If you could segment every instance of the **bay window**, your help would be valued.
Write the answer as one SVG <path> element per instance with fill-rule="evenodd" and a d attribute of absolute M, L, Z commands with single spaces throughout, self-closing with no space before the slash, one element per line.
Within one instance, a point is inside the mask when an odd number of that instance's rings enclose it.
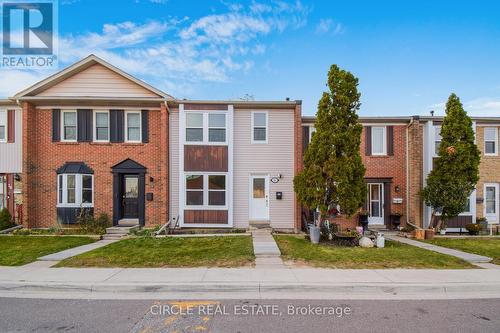
<path fill-rule="evenodd" d="M 57 192 L 58 196 L 57 201 L 59 207 L 93 207 L 93 175 L 81 174 L 59 174 L 57 180 L 58 191 Z"/>

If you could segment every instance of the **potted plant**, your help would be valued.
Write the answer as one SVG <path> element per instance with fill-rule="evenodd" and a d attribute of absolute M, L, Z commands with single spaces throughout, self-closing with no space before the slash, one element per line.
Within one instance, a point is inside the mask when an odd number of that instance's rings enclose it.
<path fill-rule="evenodd" d="M 476 224 L 480 225 L 481 226 L 481 230 L 487 231 L 488 229 L 488 222 L 486 218 L 484 217 L 479 217 L 477 218 L 476 219 Z"/>
<path fill-rule="evenodd" d="M 480 230 L 481 230 L 481 225 L 479 224 L 470 223 L 465 225 L 466 230 L 469 232 L 469 235 L 478 235 Z"/>
<path fill-rule="evenodd" d="M 368 224 L 368 218 L 369 214 L 367 211 L 363 210 L 361 211 L 360 211 L 358 216 L 359 224 L 363 227 L 363 231 L 366 231 Z"/>
<path fill-rule="evenodd" d="M 446 225 L 442 224 L 439 230 L 439 234 L 441 235 L 445 235 L 446 233 Z"/>
<path fill-rule="evenodd" d="M 395 229 L 399 229 L 399 227 L 401 223 L 401 218 L 402 214 L 398 212 L 397 212 L 390 214 L 390 218 L 392 226 L 394 226 Z"/>

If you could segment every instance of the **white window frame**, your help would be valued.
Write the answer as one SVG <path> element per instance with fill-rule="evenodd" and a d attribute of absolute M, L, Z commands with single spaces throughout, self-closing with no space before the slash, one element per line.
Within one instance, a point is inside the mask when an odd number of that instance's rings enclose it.
<path fill-rule="evenodd" d="M 487 156 L 498 156 L 498 149 L 499 151 L 498 144 L 498 128 L 496 127 L 484 127 L 484 134 L 483 132 L 484 138 L 484 155 Z M 494 142 L 495 146 L 495 151 L 492 153 L 487 153 L 486 150 L 486 143 L 488 142 Z M 495 136 L 494 141 L 490 140 L 486 140 L 486 131 L 488 130 L 494 130 L 495 132 Z"/>
<path fill-rule="evenodd" d="M 433 149 L 433 157 L 438 157 L 439 155 L 439 148 L 436 148 L 436 144 L 437 142 L 441 143 L 442 142 L 441 131 L 442 126 L 440 125 L 433 125 Z M 439 137 L 439 141 L 438 139 Z"/>
<path fill-rule="evenodd" d="M 106 142 L 104 143 L 110 142 L 110 114 L 109 110 L 94 110 L 93 115 L 93 141 L 96 142 Z M 99 113 L 106 113 L 108 118 L 108 123 L 107 140 L 101 140 L 97 139 L 97 121 L 96 121 L 98 112 Z"/>
<path fill-rule="evenodd" d="M 61 113 L 61 121 L 60 119 L 61 125 L 61 141 L 64 142 L 77 142 L 78 140 L 78 114 L 77 110 L 62 110 Z M 75 133 L 75 139 L 66 139 L 65 136 L 65 131 L 64 118 L 66 113 L 75 113 L 76 124 L 75 125 L 76 128 Z"/>
<path fill-rule="evenodd" d="M 188 111 L 184 111 L 185 115 L 185 122 L 183 131 L 184 141 L 186 145 L 223 145 L 228 145 L 229 119 L 229 113 L 224 110 L 207 111 L 195 110 L 190 110 Z M 211 142 L 209 140 L 209 128 L 218 129 L 222 129 L 222 127 L 209 127 L 209 114 L 225 114 L 225 141 Z M 187 141 L 187 128 L 202 128 L 202 141 Z M 187 114 L 202 114 L 203 121 L 202 122 L 202 127 L 198 126 L 195 127 L 191 126 L 187 126 Z"/>
<path fill-rule="evenodd" d="M 251 116 L 251 143 L 254 144 L 267 144 L 269 139 L 269 116 L 267 111 L 252 111 Z M 254 128 L 256 127 L 254 124 L 255 114 L 265 114 L 266 118 L 266 124 L 265 128 L 266 132 L 266 140 L 255 140 L 254 135 Z M 261 128 L 261 125 L 257 127 Z"/>
<path fill-rule="evenodd" d="M 130 111 L 125 111 L 125 136 L 124 141 L 128 143 L 141 143 L 142 141 L 142 112 L 139 110 L 128 110 Z M 129 140 L 128 137 L 128 115 L 131 114 L 138 114 L 139 116 L 139 140 Z"/>
<path fill-rule="evenodd" d="M 57 207 L 94 207 L 95 186 L 94 180 L 94 176 L 91 174 L 77 174 L 70 173 L 66 174 L 57 174 Z M 82 179 L 83 176 L 90 176 L 92 180 L 92 203 L 82 203 L 83 182 Z M 67 175 L 75 176 L 75 203 L 67 203 Z M 60 183 L 62 179 L 62 184 Z M 59 190 L 62 189 L 62 191 Z"/>
<path fill-rule="evenodd" d="M 387 154 L 387 127 L 385 126 L 372 126 L 371 131 L 371 155 L 376 156 L 386 156 Z M 374 152 L 374 141 L 375 143 L 374 136 L 374 129 L 377 128 L 382 129 L 382 152 Z"/>
<path fill-rule="evenodd" d="M 0 143 L 4 143 L 8 142 L 8 111 L 4 109 L 0 109 L 0 126 L 4 126 L 5 130 L 4 133 L 4 138 L 0 138 Z"/>
<path fill-rule="evenodd" d="M 228 204 L 228 173 L 220 172 L 184 172 L 184 193 L 183 193 L 185 200 L 185 210 L 228 210 L 229 205 Z M 225 205 L 209 205 L 209 176 L 225 176 Z M 203 176 L 203 205 L 187 205 L 187 192 L 189 191 L 187 188 L 187 176 Z M 221 190 L 211 190 L 214 191 L 223 191 Z"/>

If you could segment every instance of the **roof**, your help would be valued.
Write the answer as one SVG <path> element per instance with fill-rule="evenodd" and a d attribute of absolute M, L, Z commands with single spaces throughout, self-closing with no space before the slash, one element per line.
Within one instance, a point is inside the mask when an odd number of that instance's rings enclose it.
<path fill-rule="evenodd" d="M 384 116 L 380 117 L 359 117 L 359 121 L 363 123 L 400 123 L 405 124 L 410 122 L 412 118 L 413 117 L 405 116 L 389 116 L 385 117 Z M 317 117 L 313 116 L 303 116 L 302 118 L 302 122 L 305 123 L 314 123 Z"/>
<path fill-rule="evenodd" d="M 11 97 L 14 99 L 24 99 L 29 96 L 33 97 L 39 93 L 90 67 L 95 64 L 99 64 L 150 91 L 156 94 L 161 98 L 168 100 L 172 100 L 175 98 L 166 93 L 127 73 L 96 56 L 92 54 L 87 57 L 37 83 Z"/>
<path fill-rule="evenodd" d="M 82 162 L 67 162 L 61 167 L 56 170 L 57 174 L 93 174 L 94 172 L 91 168 L 84 163 Z"/>
<path fill-rule="evenodd" d="M 201 100 L 175 99 L 177 100 L 168 101 L 169 106 L 177 106 L 180 104 L 202 104 L 206 105 L 221 104 L 228 104 L 232 105 L 237 108 L 254 108 L 258 107 L 277 108 L 293 108 L 297 105 L 301 105 L 303 101 L 299 100 L 286 100 L 282 101 L 272 100 L 250 101 L 237 99 L 235 100 Z"/>

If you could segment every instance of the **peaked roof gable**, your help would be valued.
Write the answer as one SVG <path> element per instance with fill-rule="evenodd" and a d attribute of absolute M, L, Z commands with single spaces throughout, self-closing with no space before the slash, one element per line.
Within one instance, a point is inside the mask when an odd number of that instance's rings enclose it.
<path fill-rule="evenodd" d="M 121 172 L 125 171 L 132 172 L 144 172 L 147 168 L 135 161 L 129 158 L 128 158 L 123 161 L 111 167 L 111 169 L 115 172 Z"/>
<path fill-rule="evenodd" d="M 75 80 L 75 78 L 79 76 L 84 78 L 86 73 L 100 69 L 109 72 L 115 78 L 121 80 L 118 85 L 122 85 L 127 82 L 136 86 L 138 90 L 144 89 L 147 97 L 170 99 L 174 99 L 173 97 L 156 88 L 110 64 L 102 59 L 92 54 L 85 58 L 43 80 L 16 94 L 13 98 L 18 99 L 22 99 L 22 97 L 43 95 L 47 96 L 46 92 L 55 91 L 56 86 L 63 84 L 67 81 L 70 82 Z M 114 97 L 122 97 L 120 96 L 111 96 Z"/>

